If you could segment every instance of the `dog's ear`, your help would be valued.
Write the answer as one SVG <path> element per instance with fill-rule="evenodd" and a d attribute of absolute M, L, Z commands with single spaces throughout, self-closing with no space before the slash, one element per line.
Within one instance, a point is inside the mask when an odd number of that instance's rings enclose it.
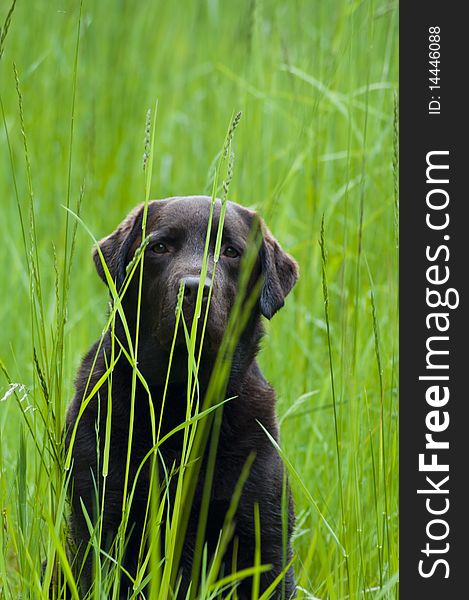
<path fill-rule="evenodd" d="M 264 277 L 264 281 L 260 296 L 259 303 L 261 312 L 266 318 L 271 319 L 274 314 L 284 305 L 284 299 L 293 287 L 297 280 L 299 275 L 299 270 L 298 265 L 294 259 L 284 251 L 265 225 L 262 225 L 263 237 L 260 249 L 260 256 L 262 273 Z"/>
<path fill-rule="evenodd" d="M 126 271 L 126 267 L 131 258 L 129 256 L 129 251 L 132 245 L 141 231 L 142 222 L 143 204 L 133 209 L 115 231 L 98 242 L 100 250 L 110 274 L 116 286 L 118 291 L 124 282 Z M 95 246 L 93 249 L 93 257 L 97 271 L 102 280 L 107 284 L 107 281 L 100 254 Z"/>

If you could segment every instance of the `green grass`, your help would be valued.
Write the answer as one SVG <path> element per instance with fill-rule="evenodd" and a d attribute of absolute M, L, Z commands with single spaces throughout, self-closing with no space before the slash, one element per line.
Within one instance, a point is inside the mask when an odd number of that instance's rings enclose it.
<path fill-rule="evenodd" d="M 41 581 L 41 560 L 48 558 L 45 580 L 52 578 L 54 557 L 64 566 L 65 472 L 60 463 L 61 435 L 66 407 L 73 394 L 73 378 L 82 355 L 100 335 L 106 322 L 107 292 L 93 269 L 90 235 L 64 207 L 76 212 L 97 239 L 110 232 L 135 205 L 147 197 L 211 193 L 215 163 L 233 112 L 243 111 L 232 142 L 235 158 L 229 198 L 260 211 L 276 238 L 299 261 L 301 276 L 285 307 L 269 324 L 260 357 L 261 369 L 277 390 L 282 455 L 290 473 L 297 514 L 294 542 L 298 597 L 327 599 L 398 597 L 398 361 L 396 140 L 397 10 L 394 2 L 311 1 L 181 2 L 83 2 L 71 2 L 18 0 L 7 34 L 0 33 L 0 236 L 0 280 L 2 285 L 0 355 L 3 374 L 0 383 L 0 503 L 3 521 L 0 531 L 0 597 L 46 598 L 45 583 Z M 150 149 L 146 110 L 158 103 L 153 159 L 143 168 L 142 154 Z M 0 23 L 4 23 L 11 3 L 0 4 Z M 158 573 L 158 561 L 152 556 L 152 571 Z M 167 576 L 161 571 L 162 594 Z"/>

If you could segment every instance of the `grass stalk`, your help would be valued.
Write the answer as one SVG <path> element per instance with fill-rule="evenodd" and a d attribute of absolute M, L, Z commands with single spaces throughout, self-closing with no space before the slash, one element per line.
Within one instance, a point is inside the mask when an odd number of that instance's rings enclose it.
<path fill-rule="evenodd" d="M 330 325 L 329 312 L 329 298 L 327 280 L 327 266 L 325 242 L 325 232 L 324 215 L 321 224 L 320 242 L 321 254 L 322 276 L 322 284 L 327 337 L 327 343 L 329 363 L 333 412 L 336 458 L 337 462 L 338 484 L 340 503 L 342 530 L 343 539 L 345 539 L 346 525 L 345 507 L 344 500 L 342 471 L 341 452 L 341 447 L 338 423 L 336 396 L 335 388 Z M 348 592 L 350 595 L 350 576 L 348 552 L 346 550 L 344 555 L 347 577 Z"/>

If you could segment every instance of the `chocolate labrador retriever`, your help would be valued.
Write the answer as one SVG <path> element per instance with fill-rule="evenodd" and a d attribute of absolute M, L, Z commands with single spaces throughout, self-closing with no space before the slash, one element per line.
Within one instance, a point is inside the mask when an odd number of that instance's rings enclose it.
<path fill-rule="evenodd" d="M 133 587 L 132 581 L 142 563 L 142 547 L 149 547 L 150 528 L 147 523 L 150 471 L 147 457 L 153 446 L 150 403 L 158 424 L 161 416 L 160 439 L 187 419 L 188 353 L 182 320 L 190 328 L 198 293 L 201 300 L 200 330 L 208 303 L 208 313 L 198 375 L 198 396 L 202 405 L 228 322 L 240 289 L 240 274 L 244 254 L 257 243 L 244 291 L 244 306 L 253 292 L 257 294 L 230 358 L 230 368 L 224 395 L 221 422 L 211 485 L 206 528 L 202 541 L 210 559 L 220 539 L 235 490 L 246 463 L 252 459 L 236 508 L 230 537 L 219 573 L 223 576 L 254 566 L 256 546 L 265 568 L 260 577 L 260 592 L 270 587 L 291 559 L 290 538 L 294 520 L 292 504 L 281 459 L 259 423 L 278 440 L 274 391 L 262 375 L 255 359 L 263 332 L 260 315 L 269 319 L 280 309 L 298 277 L 298 265 L 277 243 L 256 213 L 231 202 L 226 203 L 219 258 L 215 269 L 214 252 L 222 203 L 218 199 L 213 206 L 206 278 L 202 283 L 200 277 L 212 201 L 206 196 L 168 198 L 147 204 L 145 239 L 142 244 L 143 204 L 132 211 L 114 232 L 99 242 L 100 254 L 95 247 L 94 258 L 99 275 L 106 282 L 112 279 L 118 291 L 127 283 L 113 332 L 111 327 L 83 359 L 76 380 L 76 393 L 67 412 L 67 445 L 72 455 L 71 530 L 75 548 L 73 560 L 83 593 L 91 587 L 94 572 L 90 540 L 102 547 L 102 560 L 115 550 L 113 543 L 123 517 L 124 489 L 129 493 L 133 489 L 125 534 L 126 546 L 122 557 L 121 598 L 126 598 Z M 200 464 L 177 571 L 175 596 L 184 598 L 191 583 L 198 523 L 202 504 L 209 443 L 201 447 L 201 460 L 194 460 L 188 465 Z M 159 476 L 169 491 L 169 507 L 173 505 L 184 438 L 182 430 L 170 436 L 159 446 Z M 292 567 L 274 589 L 275 597 L 291 597 L 296 593 Z M 129 337 L 134 340 L 138 330 L 138 378 L 129 361 Z M 238 598 L 251 598 L 253 576 L 241 578 L 237 590 Z M 129 283 L 129 270 L 135 263 L 135 254 L 143 254 L 143 271 L 139 263 Z M 102 471 L 106 440 L 109 448 L 109 463 L 105 480 Z M 178 322 L 175 309 L 180 295 L 182 314 Z M 256 541 L 256 517 L 260 523 L 260 540 Z M 160 543 L 164 557 L 164 523 Z M 172 359 L 167 378 L 170 354 Z"/>

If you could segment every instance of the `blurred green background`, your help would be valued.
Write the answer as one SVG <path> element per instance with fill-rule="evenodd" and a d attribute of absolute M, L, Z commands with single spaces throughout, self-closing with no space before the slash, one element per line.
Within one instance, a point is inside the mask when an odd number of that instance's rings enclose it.
<path fill-rule="evenodd" d="M 20 406 L 11 395 L 0 403 L 1 508 L 13 526 L 19 517 L 15 476 L 25 403 L 33 406 L 40 392 L 34 369 L 29 283 L 17 198 L 28 220 L 28 175 L 13 64 L 18 70 L 34 207 L 46 336 L 53 337 L 56 303 L 55 271 L 63 269 L 67 196 L 74 210 L 83 187 L 82 218 L 97 238 L 111 232 L 132 207 L 144 199 L 143 153 L 146 112 L 158 101 L 155 150 L 151 197 L 211 193 L 209 170 L 220 149 L 233 111 L 243 111 L 234 141 L 235 163 L 230 198 L 260 211 L 276 238 L 300 262 L 301 278 L 281 312 L 269 324 L 259 363 L 277 391 L 283 450 L 301 479 L 292 478 L 297 516 L 294 545 L 300 597 L 335 598 L 396 598 L 398 594 L 397 268 L 396 117 L 398 18 L 396 2 L 368 0 L 220 1 L 181 2 L 106 0 L 83 2 L 77 60 L 75 69 L 80 3 L 72 0 L 18 0 L 0 61 L 0 208 L 1 360 L 13 382 L 25 384 L 29 398 Z M 107 293 L 92 266 L 90 237 L 79 225 L 71 274 L 63 362 L 63 408 L 73 395 L 73 377 L 83 353 L 100 334 L 105 321 Z M 11 535 L 4 532 L 0 578 L 9 578 L 10 592 L 23 587 Z M 319 240 L 323 215 L 332 361 L 329 357 Z M 29 467 L 23 502 L 27 516 L 38 497 L 33 467 Z M 38 552 L 47 544 L 47 533 L 35 524 L 35 547 Z M 25 442 L 33 465 L 35 448 L 26 431 Z M 0 3 L 0 24 L 5 20 L 10 3 Z M 2 375 L 0 397 L 7 393 L 9 381 Z M 71 143 L 71 123 L 75 74 L 76 86 Z M 340 548 L 319 512 L 340 541 Z"/>

